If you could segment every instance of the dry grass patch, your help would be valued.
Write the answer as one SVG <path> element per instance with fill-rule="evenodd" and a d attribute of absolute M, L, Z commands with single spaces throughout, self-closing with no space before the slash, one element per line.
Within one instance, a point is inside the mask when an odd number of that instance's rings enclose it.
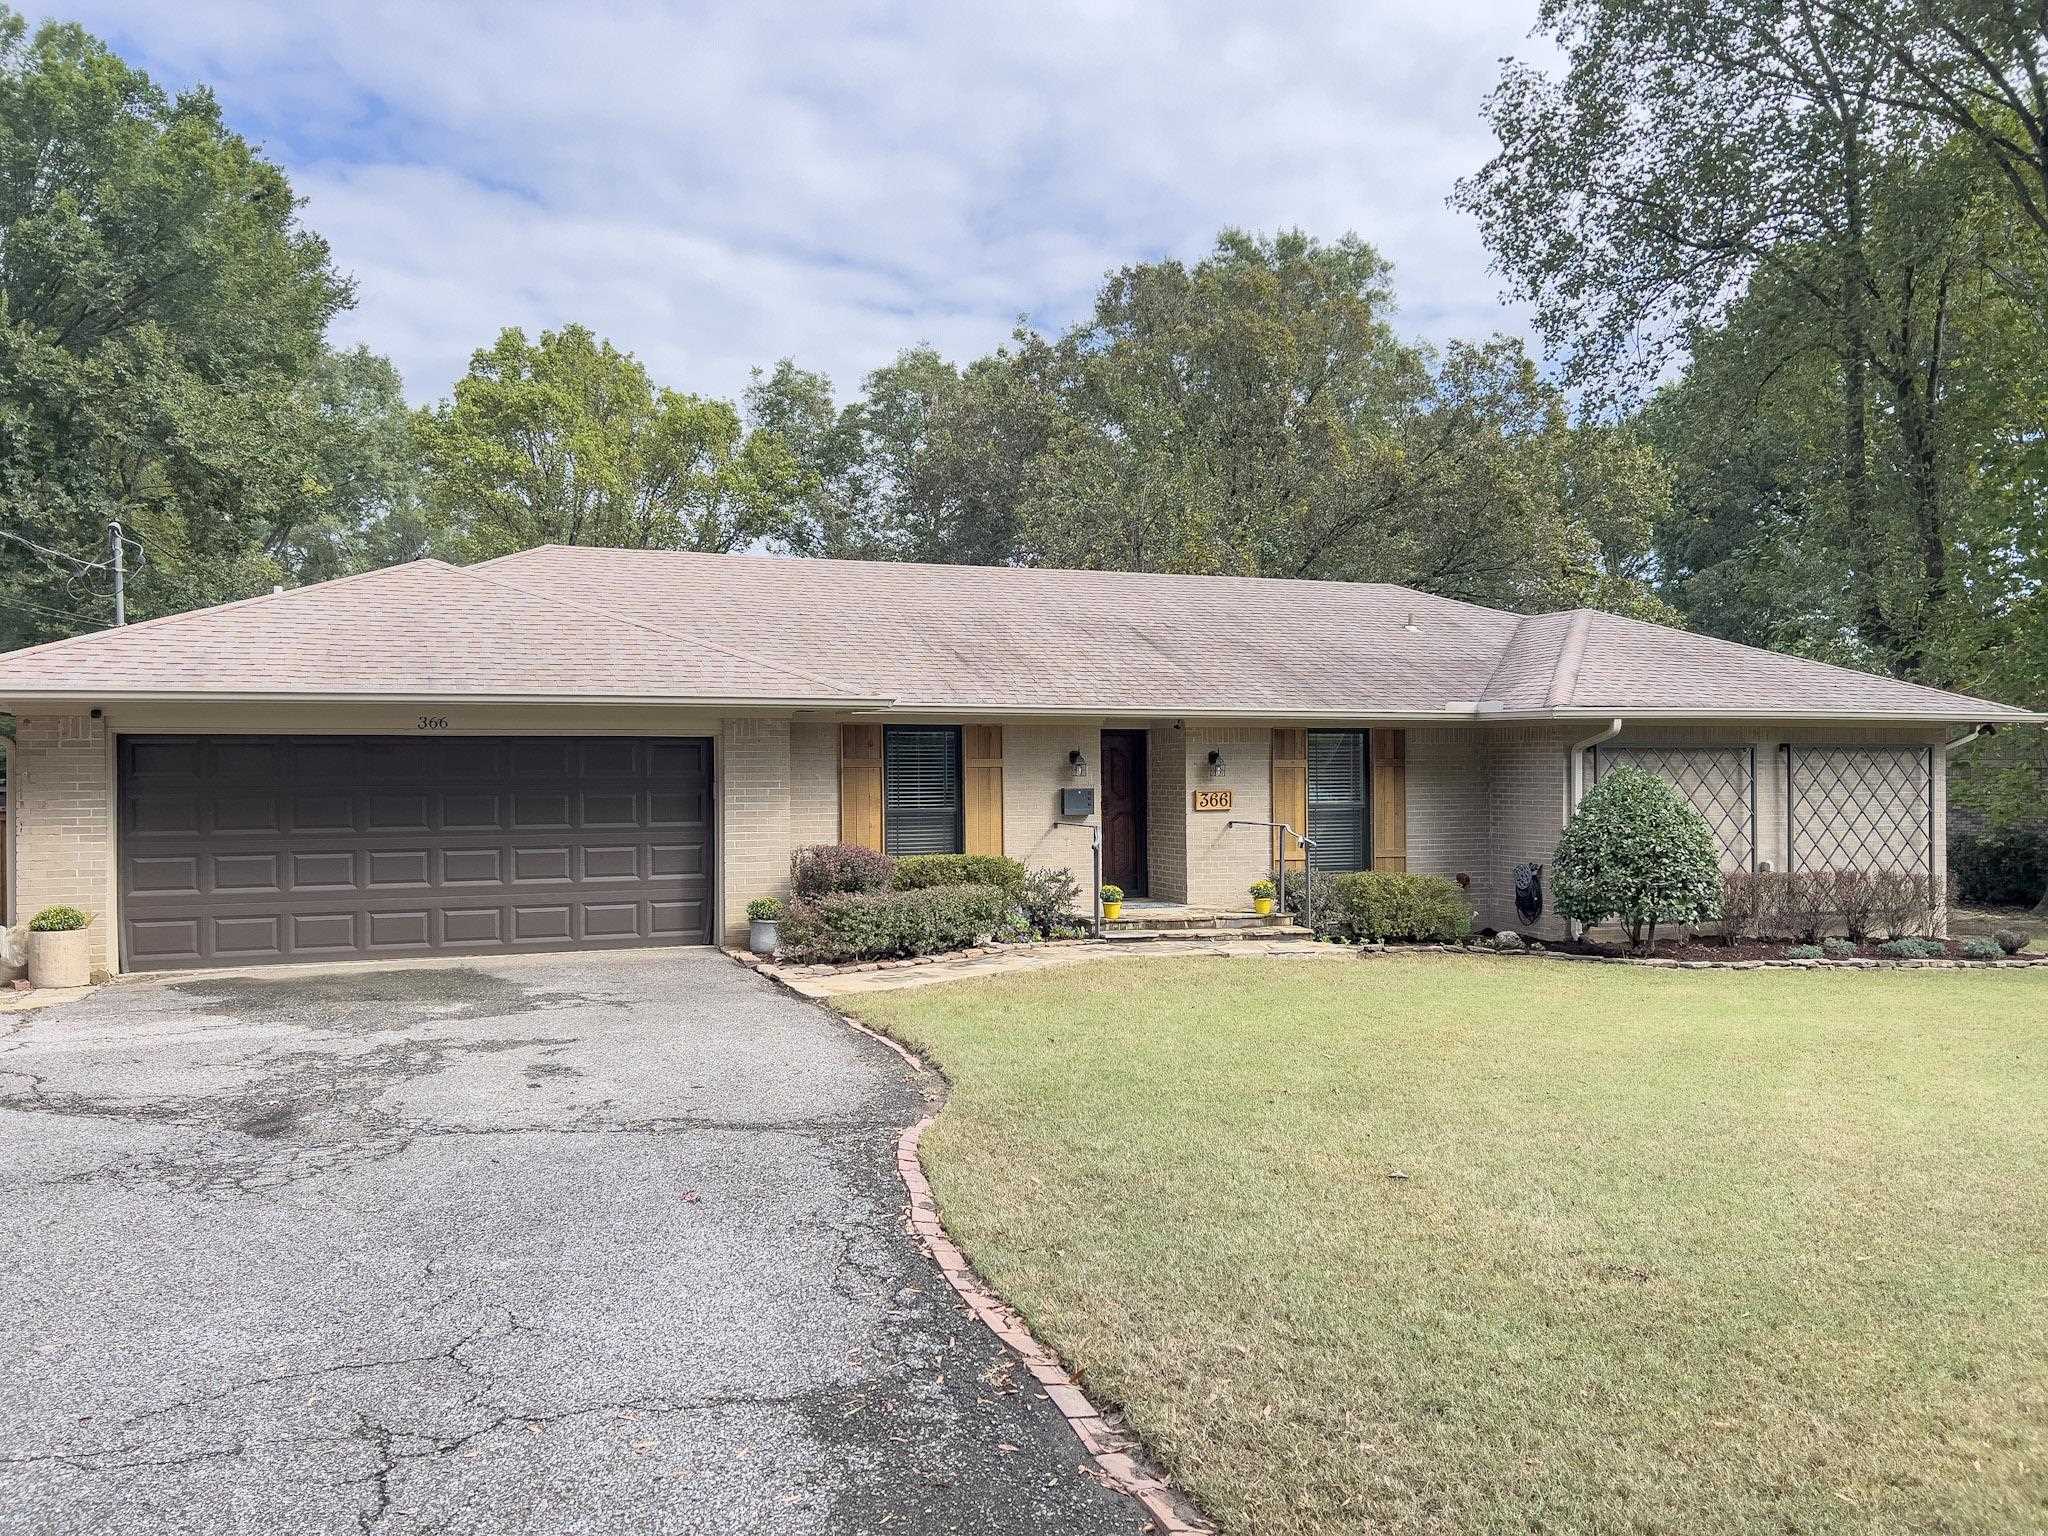
<path fill-rule="evenodd" d="M 1164 1461 L 1234 1533 L 2020 1531 L 2048 1528 L 2048 974 L 2010 972 L 1694 973 L 1417 957 L 1335 965 L 1248 959 L 1130 960 L 847 1000 L 853 1011 L 935 1059 L 956 1086 L 923 1151 L 947 1223 L 989 1277 L 1105 1398 L 1122 1403 Z"/>

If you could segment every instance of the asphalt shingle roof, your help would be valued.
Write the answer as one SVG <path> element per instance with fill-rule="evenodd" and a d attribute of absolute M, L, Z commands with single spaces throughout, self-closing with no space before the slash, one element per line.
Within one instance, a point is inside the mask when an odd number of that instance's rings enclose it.
<path fill-rule="evenodd" d="M 2010 707 L 1585 610 L 1525 617 L 1382 584 L 794 559 L 549 546 L 463 569 L 429 560 L 0 656 L 0 702 L 46 696 L 196 695 L 751 701 L 926 711 L 1385 717 L 1632 714 L 1863 718 L 1970 723 L 2042 719 Z"/>

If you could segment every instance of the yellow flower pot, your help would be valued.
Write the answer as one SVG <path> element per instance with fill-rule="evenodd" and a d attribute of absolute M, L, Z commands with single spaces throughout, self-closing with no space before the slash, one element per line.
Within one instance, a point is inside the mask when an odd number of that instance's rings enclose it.
<path fill-rule="evenodd" d="M 1274 907 L 1274 898 L 1268 897 L 1261 897 L 1253 899 L 1253 909 L 1256 914 L 1261 916 L 1270 915 Z"/>
<path fill-rule="evenodd" d="M 1115 921 L 1120 917 L 1122 902 L 1105 902 L 1102 906 L 1103 917 L 1105 921 Z"/>

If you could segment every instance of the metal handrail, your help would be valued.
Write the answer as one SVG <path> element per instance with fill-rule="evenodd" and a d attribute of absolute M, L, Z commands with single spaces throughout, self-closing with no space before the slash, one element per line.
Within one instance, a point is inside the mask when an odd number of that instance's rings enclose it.
<path fill-rule="evenodd" d="M 1294 840 L 1303 853 L 1304 926 L 1313 931 L 1313 839 L 1297 832 L 1286 822 L 1242 819 L 1234 818 L 1225 823 L 1226 828 L 1254 826 L 1276 829 Z M 1284 915 L 1287 911 L 1286 898 L 1287 865 L 1282 844 L 1282 855 L 1278 862 L 1278 877 L 1277 886 L 1280 910 Z"/>

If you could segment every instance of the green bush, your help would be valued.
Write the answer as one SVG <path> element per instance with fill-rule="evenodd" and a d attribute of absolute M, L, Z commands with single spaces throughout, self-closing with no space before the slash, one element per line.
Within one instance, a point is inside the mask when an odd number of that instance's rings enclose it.
<path fill-rule="evenodd" d="M 798 848 L 791 858 L 791 885 L 795 901 L 813 901 L 833 894 L 883 891 L 890 887 L 895 861 L 886 854 L 855 844 L 822 844 Z"/>
<path fill-rule="evenodd" d="M 28 925 L 32 932 L 68 932 L 85 928 L 92 920 L 89 914 L 72 906 L 57 905 L 43 908 L 33 916 Z"/>
<path fill-rule="evenodd" d="M 1955 883 L 1958 901 L 1974 906 L 2032 907 L 2048 888 L 2048 827 L 2033 827 L 1982 833 L 1954 832 L 1949 839 L 1949 867 Z"/>
<path fill-rule="evenodd" d="M 989 885 L 949 885 L 906 891 L 840 893 L 791 907 L 782 923 L 783 954 L 808 964 L 912 957 L 968 947 L 983 938 L 1012 931 L 1014 903 L 1009 893 Z"/>
<path fill-rule="evenodd" d="M 959 885 L 979 885 L 992 886 L 1010 893 L 1013 898 L 1021 896 L 1027 873 L 1025 866 L 1017 861 L 997 856 L 935 854 L 907 856 L 896 861 L 891 884 L 895 890 L 914 890 Z"/>
<path fill-rule="evenodd" d="M 1313 920 L 1317 934 L 1357 942 L 1450 942 L 1469 930 L 1469 914 L 1463 894 L 1453 881 L 1438 877 L 1389 872 L 1365 871 L 1337 874 L 1319 882 Z"/>
<path fill-rule="evenodd" d="M 749 901 L 746 910 L 749 921 L 776 921 L 782 918 L 785 911 L 784 904 L 776 898 L 766 897 Z"/>
<path fill-rule="evenodd" d="M 1959 948 L 1962 957 L 1979 960 L 1993 960 L 2003 958 L 2006 952 L 1993 938 L 1974 936 L 1962 939 Z"/>
<path fill-rule="evenodd" d="M 1027 923 L 1039 936 L 1052 937 L 1069 931 L 1077 925 L 1077 911 L 1081 889 L 1079 880 L 1070 869 L 1062 866 L 1028 869 L 1018 901 Z"/>
<path fill-rule="evenodd" d="M 1653 944 L 1659 923 L 1699 923 L 1717 915 L 1722 885 L 1716 842 L 1705 820 L 1657 775 L 1629 764 L 1607 774 L 1586 794 L 1559 842 L 1553 859 L 1552 888 L 1556 911 L 1587 925 L 1617 919 L 1627 927 L 1633 945 Z"/>
<path fill-rule="evenodd" d="M 1832 959 L 1848 959 L 1855 957 L 1857 945 L 1848 939 L 1831 937 L 1822 940 L 1820 947 L 1826 957 Z"/>
<path fill-rule="evenodd" d="M 1994 933 L 1992 937 L 2006 955 L 2015 955 L 2025 950 L 2030 942 L 2030 936 L 2026 931 L 2013 928 L 2001 928 Z"/>
<path fill-rule="evenodd" d="M 1786 959 L 1820 959 L 1825 957 L 1825 952 L 1822 946 L 1814 944 L 1797 944 L 1788 947 L 1784 952 Z"/>
<path fill-rule="evenodd" d="M 1917 937 L 1903 937 L 1890 940 L 1877 946 L 1877 953 L 1884 957 L 1898 959 L 1923 959 L 1940 957 L 1946 954 L 1946 947 L 1938 941 Z"/>

